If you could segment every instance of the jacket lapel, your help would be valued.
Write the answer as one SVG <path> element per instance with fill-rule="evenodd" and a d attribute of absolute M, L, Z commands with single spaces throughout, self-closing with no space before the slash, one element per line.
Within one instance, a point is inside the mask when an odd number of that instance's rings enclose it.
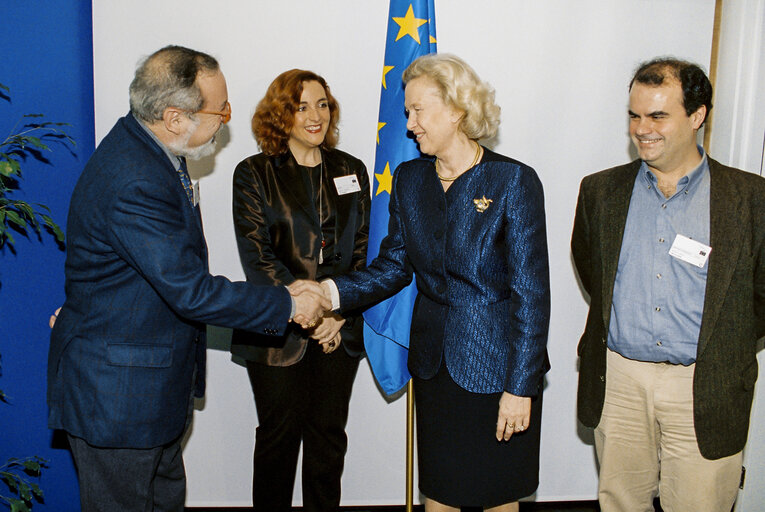
<path fill-rule="evenodd" d="M 334 208 L 335 214 L 335 244 L 338 244 L 342 235 L 342 228 L 348 225 L 351 207 L 355 196 L 352 194 L 339 195 L 333 178 L 349 175 L 351 172 L 347 167 L 344 160 L 340 158 L 336 153 L 322 149 L 322 157 L 325 164 L 324 169 L 324 174 L 323 191 L 326 195 L 329 201 L 330 208 Z"/>
<path fill-rule="evenodd" d="M 709 157 L 710 179 L 710 243 L 712 250 L 709 257 L 704 306 L 697 350 L 697 356 L 701 354 L 709 341 L 722 306 L 734 272 L 741 248 L 741 230 L 745 228 L 739 221 L 740 199 L 741 195 L 730 180 L 726 179 L 724 167 Z"/>
<path fill-rule="evenodd" d="M 157 144 L 133 116 L 130 112 L 125 118 L 125 123 L 126 129 L 147 146 L 161 164 L 158 168 L 162 169 L 166 174 L 167 179 L 172 183 L 172 187 L 182 199 L 183 208 L 187 208 L 204 240 L 200 209 L 199 207 L 195 207 L 189 202 L 188 197 L 179 177 L 177 170 L 170 161 L 162 148 L 157 145 Z M 205 259 L 206 257 L 206 245 L 205 248 Z"/>
<path fill-rule="evenodd" d="M 641 164 L 640 159 L 627 164 L 625 171 L 618 174 L 612 185 L 613 190 L 602 190 L 597 192 L 603 199 L 603 209 L 602 214 L 604 230 L 600 238 L 603 270 L 602 291 L 602 310 L 603 324 L 607 330 L 609 326 L 614 286 L 622 242 L 632 193 L 636 177 Z"/>

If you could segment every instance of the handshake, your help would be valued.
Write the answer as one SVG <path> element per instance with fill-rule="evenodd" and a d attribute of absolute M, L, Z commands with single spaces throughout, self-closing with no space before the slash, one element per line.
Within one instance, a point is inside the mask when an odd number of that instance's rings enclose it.
<path fill-rule="evenodd" d="M 295 312 L 292 321 L 298 324 L 304 329 L 310 332 L 310 337 L 317 340 L 325 353 L 330 353 L 340 346 L 341 336 L 339 330 L 345 322 L 345 319 L 331 311 L 332 307 L 331 296 L 328 285 L 308 280 L 297 280 L 286 286 L 295 303 Z"/>

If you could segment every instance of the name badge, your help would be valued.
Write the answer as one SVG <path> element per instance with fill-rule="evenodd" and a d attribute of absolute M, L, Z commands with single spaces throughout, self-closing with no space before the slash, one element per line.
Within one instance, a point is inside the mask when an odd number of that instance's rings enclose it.
<path fill-rule="evenodd" d="M 343 195 L 361 191 L 357 176 L 354 174 L 350 175 L 339 177 L 334 178 L 334 181 L 338 195 Z"/>
<path fill-rule="evenodd" d="M 195 182 L 192 187 L 193 193 L 193 206 L 195 207 L 199 204 L 200 198 L 200 193 L 199 182 Z"/>
<path fill-rule="evenodd" d="M 682 261 L 689 263 L 698 267 L 703 268 L 707 261 L 712 248 L 704 244 L 680 234 L 677 234 L 675 239 L 669 251 L 670 255 Z"/>

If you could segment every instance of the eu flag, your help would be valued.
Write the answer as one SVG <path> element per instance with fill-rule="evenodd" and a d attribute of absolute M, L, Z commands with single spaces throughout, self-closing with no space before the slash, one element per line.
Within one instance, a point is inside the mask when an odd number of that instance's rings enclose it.
<path fill-rule="evenodd" d="M 436 34 L 434 0 L 390 0 L 385 54 L 382 72 L 382 87 L 377 132 L 377 144 L 374 171 L 375 175 L 371 211 L 368 256 L 369 263 L 377 256 L 382 239 L 386 236 L 389 216 L 388 209 L 392 183 L 392 174 L 400 163 L 420 156 L 415 141 L 407 136 L 404 102 L 404 89 L 401 79 L 402 73 L 411 62 L 422 55 L 436 52 Z M 409 286 L 394 296 L 371 308 L 364 313 L 364 336 L 366 352 L 375 377 L 385 393 L 390 394 L 399 390 L 411 379 L 406 364 L 408 354 L 409 338 L 412 310 L 417 291 L 414 281 Z"/>

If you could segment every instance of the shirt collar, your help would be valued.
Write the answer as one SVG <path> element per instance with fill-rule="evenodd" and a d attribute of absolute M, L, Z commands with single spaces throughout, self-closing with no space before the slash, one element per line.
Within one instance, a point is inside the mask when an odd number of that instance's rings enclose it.
<path fill-rule="evenodd" d="M 697 149 L 701 157 L 701 161 L 695 169 L 681 178 L 678 182 L 677 188 L 675 194 L 685 190 L 689 193 L 693 192 L 699 185 L 699 184 L 709 172 L 709 168 L 707 154 L 701 146 L 697 145 Z M 644 160 L 640 168 L 640 173 L 649 185 L 655 186 L 658 180 Z"/>
<path fill-rule="evenodd" d="M 181 162 L 180 157 L 174 154 L 166 145 L 162 143 L 159 139 L 153 132 L 141 119 L 135 118 L 138 123 L 146 132 L 152 139 L 163 151 L 166 155 L 176 170 L 181 168 Z"/>

